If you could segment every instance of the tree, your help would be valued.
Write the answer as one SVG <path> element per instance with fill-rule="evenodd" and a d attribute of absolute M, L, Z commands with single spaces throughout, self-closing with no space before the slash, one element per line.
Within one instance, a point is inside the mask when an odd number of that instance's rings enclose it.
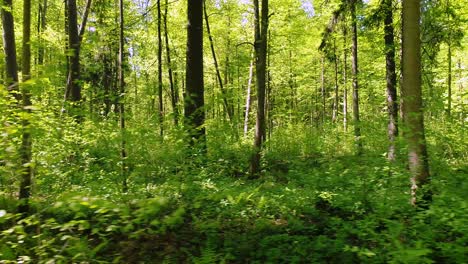
<path fill-rule="evenodd" d="M 91 5 L 91 0 L 87 0 L 80 28 L 78 28 L 78 14 L 76 0 L 67 0 L 67 4 L 66 8 L 68 25 L 67 23 L 68 36 L 69 60 L 69 65 L 65 95 L 65 100 L 70 102 L 72 104 L 71 108 L 72 114 L 79 123 L 82 118 L 81 108 L 82 90 L 80 82 L 81 74 L 80 56 L 81 46 L 81 42 L 84 34 Z"/>
<path fill-rule="evenodd" d="M 119 45 L 118 68 L 118 83 L 120 95 L 118 100 L 119 106 L 119 122 L 121 134 L 120 150 L 121 166 L 121 175 L 123 182 L 122 188 L 123 192 L 128 192 L 127 175 L 127 163 L 126 138 L 125 107 L 124 102 L 125 90 L 124 67 L 125 60 L 124 25 L 124 5 L 123 0 L 119 0 Z"/>
<path fill-rule="evenodd" d="M 26 214 L 29 210 L 29 199 L 31 194 L 32 172 L 31 162 L 32 160 L 32 143 L 31 138 L 29 116 L 31 112 L 31 96 L 28 87 L 29 84 L 24 83 L 31 79 L 31 46 L 30 42 L 31 32 L 31 0 L 24 0 L 23 5 L 23 30 L 22 53 L 22 80 L 23 84 L 21 86 L 23 103 L 22 101 L 22 111 L 25 113 L 22 118 L 22 140 L 19 152 L 20 154 L 22 167 L 21 174 L 21 180 L 19 192 L 19 197 L 20 201 L 19 212 Z"/>
<path fill-rule="evenodd" d="M 407 131 L 404 133 L 408 146 L 409 169 L 411 174 L 411 202 L 414 206 L 419 201 L 417 198 L 417 190 L 430 182 L 430 177 L 424 127 L 421 80 L 421 50 L 420 27 L 420 2 L 416 0 L 404 0 L 402 8 L 402 21 L 403 25 L 402 44 L 402 93 L 404 108 L 404 120 Z M 423 201 L 428 201 L 432 198 L 430 192 L 426 190 L 423 195 Z"/>
<path fill-rule="evenodd" d="M 267 51 L 268 43 L 269 9 L 268 0 L 262 0 L 261 10 L 260 12 L 259 0 L 254 0 L 254 5 L 255 21 L 254 25 L 255 37 L 255 44 L 254 42 L 255 52 L 256 81 L 257 93 L 257 114 L 255 135 L 254 144 L 254 152 L 251 159 L 250 166 L 250 178 L 258 177 L 260 170 L 260 162 L 262 147 L 266 136 L 265 107 L 266 81 Z"/>
<path fill-rule="evenodd" d="M 394 161 L 396 155 L 395 142 L 398 135 L 398 103 L 396 86 L 397 84 L 396 76 L 395 55 L 394 27 L 393 24 L 393 11 L 392 0 L 386 0 L 382 2 L 384 10 L 384 35 L 385 45 L 386 67 L 386 76 L 387 98 L 387 109 L 389 118 L 388 125 L 388 137 L 390 142 L 387 157 L 389 161 Z"/>
<path fill-rule="evenodd" d="M 171 103 L 173 110 L 174 125 L 178 126 L 179 116 L 178 104 L 179 98 L 179 93 L 178 88 L 175 84 L 174 79 L 174 74 L 173 65 L 171 57 L 171 50 L 169 40 L 169 36 L 167 23 L 168 15 L 168 0 L 165 1 L 165 6 L 163 19 L 164 25 L 165 41 L 167 66 L 170 89 L 170 93 Z"/>
<path fill-rule="evenodd" d="M 356 6 L 357 0 L 350 0 L 350 7 L 352 38 L 352 47 L 351 51 L 352 55 L 352 75 L 353 97 L 353 112 L 354 134 L 356 146 L 356 151 L 358 155 L 362 154 L 363 149 L 361 135 L 360 121 L 359 98 L 358 69 L 358 40 L 357 25 Z"/>
<path fill-rule="evenodd" d="M 69 66 L 66 89 L 65 99 L 70 101 L 72 104 L 72 115 L 80 119 L 79 106 L 80 102 L 82 98 L 81 90 L 81 86 L 79 82 L 80 76 L 80 45 L 78 28 L 77 15 L 77 9 L 76 0 L 67 0 L 67 13 L 68 23 L 67 27 L 68 31 L 68 46 L 70 50 L 69 59 Z"/>
<path fill-rule="evenodd" d="M 161 0 L 157 0 L 157 6 L 158 24 L 157 28 L 158 42 L 158 49 L 157 53 L 158 63 L 158 93 L 159 105 L 158 103 L 159 116 L 160 136 L 162 137 L 164 134 L 164 130 L 163 126 L 164 122 L 164 114 L 163 97 L 162 64 L 162 34 L 161 27 L 162 23 L 161 6 Z"/>
<path fill-rule="evenodd" d="M 12 12 L 13 8 L 12 4 L 12 0 L 3 0 L 3 4 L 0 9 L 1 9 L 1 13 L 3 28 L 3 44 L 5 56 L 6 66 L 6 85 L 10 93 L 19 101 L 21 97 L 20 96 L 18 84 L 18 70 L 16 54 L 16 47 L 14 27 L 14 22 Z"/>
<path fill-rule="evenodd" d="M 207 31 L 214 63 L 216 73 L 216 77 L 222 94 L 223 100 L 223 106 L 227 114 L 230 121 L 233 121 L 233 114 L 234 116 L 233 110 L 228 101 L 228 96 L 225 90 L 224 83 L 223 83 L 215 50 L 214 43 L 210 28 L 209 19 L 209 18 L 206 7 L 206 1 L 204 0 L 204 14 Z"/>
<path fill-rule="evenodd" d="M 186 91 L 184 100 L 185 120 L 185 124 L 191 138 L 191 143 L 193 144 L 197 142 L 201 144 L 202 151 L 206 150 L 205 126 L 204 128 L 205 116 L 204 102 L 203 53 L 203 0 L 189 0 L 187 7 L 188 16 L 187 35 L 186 70 Z"/>

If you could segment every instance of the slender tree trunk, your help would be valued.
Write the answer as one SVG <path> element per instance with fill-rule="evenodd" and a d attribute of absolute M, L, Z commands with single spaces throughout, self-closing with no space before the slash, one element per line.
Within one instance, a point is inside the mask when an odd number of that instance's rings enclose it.
<path fill-rule="evenodd" d="M 187 7 L 188 15 L 187 37 L 186 82 L 184 103 L 185 117 L 185 123 L 191 137 L 191 144 L 200 143 L 202 152 L 206 151 L 206 134 L 204 125 L 205 121 L 204 87 L 203 52 L 203 0 L 190 0 Z"/>
<path fill-rule="evenodd" d="M 322 55 L 321 62 L 321 94 L 322 104 L 321 123 L 323 124 L 325 120 L 326 110 L 326 97 L 325 78 L 325 61 L 323 56 Z"/>
<path fill-rule="evenodd" d="M 403 100 L 405 107 L 404 119 L 407 130 L 405 136 L 408 146 L 409 167 L 411 175 L 411 203 L 415 205 L 420 203 L 419 198 L 417 200 L 417 191 L 424 185 L 430 183 L 430 178 L 424 128 L 421 82 L 421 55 L 420 24 L 420 1 L 414 1 L 404 0 L 402 11 L 403 16 L 402 57 L 402 65 L 403 75 L 402 90 Z M 427 202 L 431 200 L 431 195 L 429 191 L 423 190 L 422 201 Z"/>
<path fill-rule="evenodd" d="M 48 0 L 42 0 L 42 3 L 39 3 L 38 23 L 37 27 L 38 31 L 39 39 L 38 56 L 37 61 L 39 65 L 43 65 L 44 63 L 44 59 L 45 49 L 43 41 L 43 34 L 46 28 L 47 24 L 47 19 L 46 17 L 48 5 Z"/>
<path fill-rule="evenodd" d="M 447 42 L 448 48 L 447 58 L 448 64 L 448 70 L 447 74 L 448 74 L 447 78 L 448 96 L 447 115 L 449 119 L 451 118 L 452 106 L 452 47 L 450 39 L 448 43 Z"/>
<path fill-rule="evenodd" d="M 22 53 L 22 100 L 23 98 L 22 107 L 22 111 L 26 113 L 22 118 L 22 140 L 20 148 L 21 164 L 22 164 L 21 175 L 21 180 L 19 192 L 20 205 L 19 206 L 19 212 L 25 214 L 29 213 L 29 200 L 31 193 L 32 171 L 31 163 L 32 157 L 32 143 L 31 138 L 29 117 L 31 112 L 30 108 L 31 104 L 31 96 L 26 82 L 31 79 L 31 46 L 30 42 L 31 32 L 31 0 L 23 0 L 23 30 Z"/>
<path fill-rule="evenodd" d="M 386 68 L 387 106 L 387 108 L 389 119 L 387 132 L 389 140 L 389 145 L 387 157 L 389 161 L 394 161 L 396 157 L 396 149 L 395 142 L 398 135 L 398 109 L 397 88 L 396 90 L 397 82 L 396 77 L 395 54 L 394 28 L 393 23 L 393 13 L 392 0 L 385 0 L 384 5 L 385 14 L 384 23 L 385 24 L 384 29 L 385 34 L 384 38 L 385 42 Z"/>
<path fill-rule="evenodd" d="M 333 112 L 332 121 L 335 123 L 338 117 L 339 101 L 339 91 L 338 68 L 338 56 L 336 50 L 336 41 L 334 38 L 333 48 L 334 60 L 335 80 L 335 90 L 334 88 L 335 97 L 333 107 Z"/>
<path fill-rule="evenodd" d="M 356 147 L 356 152 L 358 155 L 362 154 L 363 150 L 361 135 L 360 121 L 359 104 L 359 97 L 358 74 L 358 37 L 357 32 L 356 1 L 358 0 L 352 0 L 351 4 L 350 9 L 351 7 L 352 31 L 352 60 L 353 94 L 353 114 L 354 132 Z"/>
<path fill-rule="evenodd" d="M 9 92 L 14 96 L 17 101 L 21 100 L 18 83 L 18 69 L 16 51 L 16 47 L 13 16 L 11 11 L 13 11 L 12 0 L 3 0 L 3 4 L 0 8 L 3 28 L 3 46 L 5 55 L 6 67 L 6 81 L 5 83 Z"/>
<path fill-rule="evenodd" d="M 166 0 L 165 3 L 164 15 L 163 17 L 165 37 L 166 55 L 167 64 L 168 70 L 168 75 L 170 87 L 171 100 L 171 104 L 173 109 L 173 113 L 174 123 L 176 127 L 178 124 L 179 117 L 178 104 L 178 93 L 177 86 L 174 85 L 174 78 L 173 67 L 171 59 L 171 52 L 169 40 L 169 36 L 167 24 L 168 10 L 168 0 Z"/>
<path fill-rule="evenodd" d="M 343 84 L 343 127 L 345 132 L 347 132 L 348 126 L 348 97 L 347 78 L 347 49 L 348 51 L 347 42 L 347 26 L 345 21 L 344 20 L 343 33 Z"/>
<path fill-rule="evenodd" d="M 124 71 L 123 67 L 125 62 L 124 41 L 124 5 L 123 0 L 119 0 L 119 46 L 118 69 L 118 80 L 120 95 L 118 100 L 119 104 L 119 121 L 121 136 L 120 156 L 121 160 L 121 167 L 122 189 L 125 194 L 128 190 L 127 176 L 128 172 L 127 167 L 126 134 L 125 106 L 124 102 L 125 88 Z"/>
<path fill-rule="evenodd" d="M 223 103 L 224 109 L 226 112 L 228 116 L 229 120 L 233 121 L 233 113 L 230 106 L 228 102 L 228 96 L 225 90 L 222 79 L 216 54 L 214 46 L 214 43 L 210 28 L 209 22 L 209 18 L 207 12 L 206 5 L 206 1 L 204 0 L 204 16 L 209 40 L 215 68 L 216 74 L 216 76 L 220 89 L 223 99 Z"/>
<path fill-rule="evenodd" d="M 252 58 L 249 69 L 249 76 L 247 88 L 246 100 L 245 109 L 244 128 L 244 136 L 247 136 L 248 130 L 249 118 L 251 103 L 251 91 L 253 79 L 254 65 L 254 59 L 252 54 Z"/>
<path fill-rule="evenodd" d="M 158 101 L 159 118 L 160 134 L 161 138 L 162 138 L 164 134 L 164 130 L 163 126 L 164 122 L 164 116 L 163 97 L 163 93 L 162 72 L 162 41 L 161 26 L 162 22 L 161 7 L 161 0 L 157 0 L 158 23 L 158 78 L 158 95 L 159 103 Z"/>
<path fill-rule="evenodd" d="M 266 71 L 268 39 L 269 11 L 268 0 L 262 0 L 261 13 L 261 18 L 260 15 L 260 11 L 259 0 L 254 0 L 255 18 L 255 47 L 256 69 L 257 104 L 257 115 L 255 136 L 254 145 L 254 153 L 253 153 L 250 165 L 250 177 L 254 178 L 259 176 L 260 168 L 260 161 L 262 148 L 266 133 L 265 118 L 265 104 L 266 82 Z"/>

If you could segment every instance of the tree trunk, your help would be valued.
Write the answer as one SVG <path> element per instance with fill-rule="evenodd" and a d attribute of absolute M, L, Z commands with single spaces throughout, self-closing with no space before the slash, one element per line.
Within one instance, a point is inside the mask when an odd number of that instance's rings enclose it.
<path fill-rule="evenodd" d="M 204 0 L 204 14 L 207 31 L 214 63 L 216 74 L 216 76 L 220 89 L 223 99 L 223 105 L 224 109 L 226 112 L 230 121 L 233 121 L 233 113 L 230 106 L 228 102 L 228 96 L 225 90 L 222 79 L 216 54 L 214 46 L 214 43 L 210 28 L 209 21 L 209 19 L 206 8 L 206 1 Z"/>
<path fill-rule="evenodd" d="M 253 71 L 254 63 L 254 58 L 252 58 L 249 69 L 249 76 L 247 88 L 246 100 L 245 109 L 244 128 L 244 136 L 247 136 L 248 130 L 249 118 L 251 102 L 251 90 L 253 78 L 253 74 L 254 70 Z"/>
<path fill-rule="evenodd" d="M 29 213 L 29 200 L 31 193 L 32 169 L 31 165 L 32 155 L 32 147 L 29 118 L 31 111 L 30 107 L 31 105 L 31 97 L 27 82 L 31 77 L 31 47 L 30 43 L 31 31 L 31 0 L 23 0 L 23 30 L 22 53 L 22 100 L 23 98 L 22 107 L 22 111 L 26 113 L 22 118 L 22 140 L 19 152 L 21 157 L 21 180 L 19 192 L 20 205 L 19 206 L 19 212 L 25 214 Z"/>
<path fill-rule="evenodd" d="M 119 103 L 119 123 L 121 135 L 121 144 L 120 149 L 121 167 L 122 189 L 125 194 L 128 190 L 127 175 L 127 163 L 126 140 L 125 107 L 124 102 L 125 88 L 124 71 L 123 67 L 125 62 L 124 41 L 124 5 L 123 0 L 119 0 L 119 46 L 118 69 L 118 83 L 120 93 L 118 101 Z"/>
<path fill-rule="evenodd" d="M 350 9 L 351 7 L 352 31 L 352 60 L 353 94 L 353 114 L 354 132 L 356 147 L 356 152 L 358 155 L 362 154 L 363 150 L 361 135 L 360 123 L 359 102 L 359 97 L 358 74 L 358 37 L 357 32 L 356 1 L 358 0 L 351 0 L 351 4 Z"/>
<path fill-rule="evenodd" d="M 335 90 L 334 88 L 335 97 L 333 106 L 333 110 L 332 121 L 335 123 L 338 117 L 339 99 L 339 94 L 338 67 L 338 58 L 336 50 L 336 41 L 334 38 L 333 49 L 334 60 L 335 80 Z"/>
<path fill-rule="evenodd" d="M 389 140 L 389 145 L 387 157 L 389 161 L 394 161 L 396 157 L 396 149 L 395 142 L 398 135 L 398 106 L 397 91 L 396 87 L 397 83 L 396 77 L 395 54 L 394 28 L 393 23 L 393 13 L 392 0 L 385 0 L 384 5 L 385 16 L 384 21 L 385 26 L 384 27 L 385 37 L 384 35 L 385 44 L 386 66 L 386 76 L 387 98 L 387 109 L 389 118 L 387 131 Z"/>
<path fill-rule="evenodd" d="M 321 94 L 322 104 L 321 119 L 321 123 L 323 124 L 325 120 L 326 110 L 326 96 L 325 77 L 325 61 L 323 56 L 322 55 L 321 62 Z"/>
<path fill-rule="evenodd" d="M 347 79 L 347 48 L 348 50 L 347 43 L 347 28 L 346 21 L 344 21 L 343 32 L 343 84 L 343 127 L 345 132 L 347 132 L 348 126 L 348 98 Z"/>
<path fill-rule="evenodd" d="M 206 151 L 206 135 L 204 124 L 205 120 L 204 97 L 203 42 L 203 0 L 190 0 L 187 5 L 188 17 L 187 33 L 186 74 L 186 83 L 184 103 L 185 117 L 185 122 L 191 138 L 191 144 L 199 143 L 202 151 Z"/>
<path fill-rule="evenodd" d="M 12 0 L 3 0 L 3 6 L 0 7 L 1 11 L 2 22 L 3 28 L 3 46 L 5 55 L 6 67 L 6 81 L 5 83 L 9 92 L 14 96 L 18 102 L 21 98 L 19 91 L 18 82 L 18 69 L 16 52 L 16 48 L 13 16 L 11 10 L 13 11 Z"/>
<path fill-rule="evenodd" d="M 421 82 L 421 56 L 420 23 L 420 1 L 411 1 L 405 0 L 403 3 L 402 13 L 403 23 L 402 48 L 403 55 L 402 58 L 402 65 L 403 75 L 402 90 L 403 100 L 405 107 L 404 119 L 407 130 L 405 136 L 408 146 L 409 168 L 411 175 L 411 203 L 415 205 L 420 203 L 419 198 L 417 200 L 417 190 L 430 182 L 428 161 L 425 137 L 424 128 Z M 429 191 L 423 191 L 422 202 L 427 202 L 431 200 L 431 195 Z"/>
<path fill-rule="evenodd" d="M 45 49 L 43 39 L 43 34 L 46 28 L 47 22 L 46 16 L 47 12 L 48 4 L 48 0 L 42 0 L 42 3 L 39 4 L 38 23 L 37 27 L 39 38 L 38 56 L 37 61 L 38 65 L 43 65 L 44 63 L 44 59 Z"/>
<path fill-rule="evenodd" d="M 448 62 L 448 75 L 447 79 L 448 95 L 447 115 L 449 119 L 451 118 L 452 100 L 452 46 L 449 39 L 447 44 L 448 46 L 447 60 Z"/>
<path fill-rule="evenodd" d="M 254 0 L 255 18 L 255 46 L 256 72 L 257 102 L 258 100 L 257 109 L 257 115 L 255 136 L 254 145 L 254 153 L 253 153 L 250 165 L 250 177 L 254 178 L 259 176 L 260 168 L 260 162 L 261 154 L 265 133 L 265 104 L 266 82 L 266 68 L 267 58 L 269 13 L 268 0 L 262 0 L 261 13 L 261 18 L 260 15 L 260 11 L 259 0 Z"/>
<path fill-rule="evenodd" d="M 166 0 L 165 3 L 164 15 L 163 17 L 165 37 L 166 53 L 168 71 L 168 75 L 170 88 L 171 100 L 171 104 L 173 109 L 173 113 L 174 123 L 176 127 L 178 124 L 179 117 L 178 104 L 178 90 L 176 85 L 175 87 L 174 78 L 173 67 L 171 59 L 171 52 L 169 40 L 169 36 L 167 24 L 168 8 L 168 0 Z"/>
<path fill-rule="evenodd" d="M 162 20 L 161 11 L 161 0 L 157 0 L 158 25 L 158 50 L 157 54 L 158 58 L 158 101 L 159 118 L 160 134 L 161 138 L 162 138 L 164 134 L 164 130 L 163 126 L 164 122 L 164 116 L 163 97 L 163 93 L 162 72 L 162 43 L 161 24 Z"/>
<path fill-rule="evenodd" d="M 68 40 L 69 54 L 67 54 L 69 57 L 69 68 L 66 89 L 65 99 L 71 103 L 71 114 L 75 117 L 77 121 L 80 121 L 82 115 L 80 107 L 82 97 L 81 90 L 81 86 L 79 82 L 80 76 L 80 45 L 78 29 L 77 16 L 77 9 L 76 0 L 67 0 L 68 32 Z"/>

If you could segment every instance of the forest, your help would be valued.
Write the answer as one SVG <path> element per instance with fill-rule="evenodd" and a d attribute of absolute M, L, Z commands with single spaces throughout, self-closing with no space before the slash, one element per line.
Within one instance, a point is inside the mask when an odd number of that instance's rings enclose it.
<path fill-rule="evenodd" d="M 0 263 L 468 263 L 468 107 L 468 0 L 22 0 L 0 0 L 1 21 L 0 60 Z"/>

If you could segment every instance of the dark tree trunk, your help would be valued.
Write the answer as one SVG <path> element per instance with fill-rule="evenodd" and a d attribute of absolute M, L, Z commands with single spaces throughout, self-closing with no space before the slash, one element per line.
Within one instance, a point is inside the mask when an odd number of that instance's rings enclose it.
<path fill-rule="evenodd" d="M 396 149 L 395 142 L 398 135 L 398 106 L 397 91 L 396 87 L 397 83 L 396 77 L 395 54 L 394 28 L 393 23 L 393 13 L 392 0 L 385 0 L 383 4 L 385 13 L 384 24 L 384 30 L 385 34 L 384 38 L 385 42 L 386 68 L 387 105 L 389 119 L 387 132 L 389 140 L 389 148 L 387 157 L 389 161 L 394 161 L 396 157 Z"/>
<path fill-rule="evenodd" d="M 0 7 L 1 11 L 2 22 L 3 28 L 3 46 L 5 55 L 6 73 L 6 81 L 5 83 L 9 92 L 19 101 L 21 98 L 19 91 L 18 80 L 18 69 L 16 51 L 16 47 L 13 16 L 11 12 L 13 9 L 12 0 L 3 0 L 3 5 L 4 6 Z"/>
<path fill-rule="evenodd" d="M 408 149 L 409 167 L 411 175 L 411 203 L 414 205 L 432 200 L 430 191 L 423 190 L 422 199 L 417 198 L 417 191 L 424 185 L 429 183 L 430 179 L 424 127 L 421 82 L 421 56 L 420 23 L 420 1 L 403 1 L 403 5 L 402 12 L 403 16 L 402 55 L 402 73 L 403 77 L 402 86 L 402 94 L 404 106 L 404 120 L 407 131 L 404 135 L 408 145 Z"/>
<path fill-rule="evenodd" d="M 163 137 L 164 133 L 164 115 L 163 94 L 162 71 L 162 48 L 163 50 L 162 41 L 161 26 L 162 22 L 161 7 L 161 0 L 157 0 L 158 25 L 158 49 L 157 53 L 158 59 L 158 110 L 159 118 L 160 134 L 161 138 Z"/>
<path fill-rule="evenodd" d="M 254 178 L 259 176 L 260 169 L 260 163 L 261 153 L 266 134 L 265 117 L 265 105 L 266 83 L 266 76 L 268 37 L 269 11 L 268 0 L 262 0 L 261 13 L 260 17 L 260 11 L 259 0 L 254 0 L 255 18 L 255 47 L 256 75 L 257 97 L 257 115 L 255 136 L 254 143 L 254 152 L 251 159 L 250 168 L 250 177 Z"/>
<path fill-rule="evenodd" d="M 44 64 L 45 46 L 44 48 L 43 38 L 42 36 L 46 28 L 47 22 L 46 16 L 47 12 L 48 4 L 48 0 L 42 0 L 42 3 L 39 3 L 38 22 L 37 29 L 39 37 L 39 41 L 38 54 L 37 62 L 40 66 Z"/>
<path fill-rule="evenodd" d="M 121 169 L 122 185 L 122 189 L 124 193 L 128 191 L 127 176 L 127 166 L 126 137 L 125 112 L 124 97 L 125 91 L 124 68 L 125 59 L 124 42 L 124 5 L 123 0 L 119 0 L 119 45 L 118 68 L 118 83 L 120 94 L 118 101 L 119 109 L 119 121 L 121 136 L 120 156 L 121 160 Z"/>
<path fill-rule="evenodd" d="M 76 117 L 79 122 L 82 115 L 80 106 L 82 97 L 81 90 L 81 86 L 79 82 L 80 78 L 80 44 L 78 28 L 77 17 L 77 9 L 76 0 L 67 0 L 68 32 L 68 40 L 69 54 L 67 54 L 69 57 L 69 68 L 66 89 L 66 94 L 65 99 L 72 104 L 70 110 L 72 115 Z"/>
<path fill-rule="evenodd" d="M 325 61 L 323 56 L 322 55 L 321 62 L 321 98 L 322 102 L 321 111 L 321 123 L 323 124 L 325 120 L 326 112 L 326 96 L 325 77 Z"/>
<path fill-rule="evenodd" d="M 343 83 L 343 127 L 345 132 L 347 131 L 348 125 L 348 90 L 347 81 L 348 83 L 347 76 L 347 60 L 348 52 L 347 54 L 348 49 L 347 44 L 347 26 L 346 21 L 344 21 L 343 30 Z"/>
<path fill-rule="evenodd" d="M 199 143 L 202 151 L 206 151 L 206 140 L 204 123 L 205 121 L 204 96 L 203 43 L 203 0 L 189 0 L 187 8 L 188 13 L 186 67 L 186 83 L 184 103 L 185 117 L 185 122 L 191 138 L 191 144 Z"/>
<path fill-rule="evenodd" d="M 27 82 L 31 77 L 31 47 L 30 43 L 31 29 L 31 0 L 24 0 L 23 5 L 23 30 L 22 53 L 22 99 L 23 97 L 22 109 L 26 114 L 22 119 L 22 140 L 20 148 L 21 163 L 22 167 L 21 174 L 21 180 L 19 192 L 19 197 L 20 201 L 19 212 L 25 214 L 29 213 L 29 199 L 31 195 L 32 167 L 31 168 L 32 152 L 32 145 L 30 129 L 30 123 L 28 118 L 31 112 L 31 97 L 28 86 Z"/>
<path fill-rule="evenodd" d="M 352 60 L 353 94 L 353 114 L 354 132 L 356 147 L 356 152 L 358 155 L 362 154 L 363 150 L 361 135 L 360 121 L 359 100 L 358 72 L 358 37 L 357 33 L 356 0 L 351 0 L 351 4 L 350 9 L 351 7 L 352 41 Z"/>
<path fill-rule="evenodd" d="M 209 23 L 209 19 L 206 8 L 206 1 L 204 0 L 204 16 L 209 40 L 215 68 L 216 74 L 216 76 L 220 89 L 223 99 L 223 105 L 224 109 L 228 116 L 229 120 L 233 121 L 233 112 L 231 107 L 229 104 L 228 100 L 228 96 L 225 90 L 222 79 L 216 54 L 214 44 L 213 37 L 212 37 Z"/>
<path fill-rule="evenodd" d="M 168 0 L 166 0 L 165 3 L 164 18 L 163 16 L 164 22 L 165 41 L 166 49 L 166 54 L 168 70 L 168 75 L 170 87 L 171 98 L 171 102 L 173 110 L 174 125 L 178 126 L 179 116 L 178 103 L 179 99 L 178 95 L 178 91 L 177 87 L 174 82 L 174 78 L 173 67 L 171 59 L 171 52 L 169 40 L 169 36 L 167 24 L 168 8 Z"/>

